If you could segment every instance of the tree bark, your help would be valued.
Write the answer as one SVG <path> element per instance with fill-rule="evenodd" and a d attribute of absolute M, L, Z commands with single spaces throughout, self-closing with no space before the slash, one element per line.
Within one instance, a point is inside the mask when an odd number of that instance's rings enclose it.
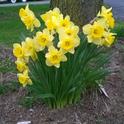
<path fill-rule="evenodd" d="M 96 15 L 100 9 L 103 3 L 103 0 L 51 0 L 50 7 L 52 8 L 57 7 L 61 10 L 64 15 L 68 15 L 70 16 L 72 21 L 76 24 L 81 27 L 85 24 L 92 20 Z"/>

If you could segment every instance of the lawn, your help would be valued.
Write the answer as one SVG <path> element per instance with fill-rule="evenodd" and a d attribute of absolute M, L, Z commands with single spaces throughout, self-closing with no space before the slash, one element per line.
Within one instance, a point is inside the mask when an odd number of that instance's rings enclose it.
<path fill-rule="evenodd" d="M 19 41 L 23 38 L 21 37 L 24 36 L 29 33 L 27 32 L 29 31 L 26 31 L 25 27 L 22 23 L 19 17 L 19 9 L 24 6 L 19 7 L 15 6 L 17 7 L 0 7 L 0 43 L 7 45 L 12 45 L 13 42 L 21 42 Z M 35 12 L 37 17 L 41 20 L 40 18 L 40 14 L 43 13 L 48 10 L 49 6 L 50 5 L 31 5 L 30 8 Z"/>

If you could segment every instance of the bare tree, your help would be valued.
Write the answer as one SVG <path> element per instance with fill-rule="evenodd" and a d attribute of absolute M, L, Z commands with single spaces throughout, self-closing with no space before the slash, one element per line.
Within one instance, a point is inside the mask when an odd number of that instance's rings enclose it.
<path fill-rule="evenodd" d="M 81 27 L 82 25 L 87 23 L 93 19 L 96 15 L 97 13 L 100 9 L 102 4 L 103 4 L 103 0 L 51 0 L 50 6 L 51 8 L 58 7 L 59 7 L 61 11 L 62 11 L 64 15 L 68 15 L 66 14 L 70 15 L 71 19 L 72 20 Z"/>

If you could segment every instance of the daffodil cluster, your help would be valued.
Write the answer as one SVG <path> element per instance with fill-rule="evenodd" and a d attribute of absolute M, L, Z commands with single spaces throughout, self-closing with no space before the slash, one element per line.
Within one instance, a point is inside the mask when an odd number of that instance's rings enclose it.
<path fill-rule="evenodd" d="M 25 43 L 23 40 L 22 44 L 15 43 L 13 46 L 13 52 L 14 56 L 18 59 L 15 61 L 16 66 L 17 64 L 17 69 L 19 72 L 17 75 L 20 83 L 25 87 L 27 84 L 32 84 L 32 82 L 29 76 L 28 75 L 29 70 L 27 65 L 29 61 L 29 57 L 32 56 L 32 58 L 35 53 L 34 52 L 32 39 L 28 38 L 26 38 Z"/>
<path fill-rule="evenodd" d="M 35 35 L 33 38 L 27 37 L 21 44 L 15 43 L 13 46 L 13 53 L 14 55 L 17 59 L 15 63 L 16 63 L 18 71 L 20 72 L 18 75 L 19 80 L 22 85 L 25 86 L 28 84 L 31 84 L 32 82 L 28 75 L 29 70 L 27 65 L 28 65 L 30 58 L 31 58 L 35 61 L 37 58 L 37 52 L 39 52 L 43 51 L 44 55 L 46 59 L 46 65 L 50 66 L 54 66 L 58 68 L 60 67 L 60 63 L 63 62 L 67 61 L 67 59 L 66 54 L 69 53 L 74 54 L 75 50 L 75 48 L 79 46 L 80 42 L 80 39 L 78 35 L 79 29 L 79 27 L 77 26 L 71 21 L 69 16 L 64 17 L 58 8 L 56 8 L 54 9 L 49 11 L 42 15 L 41 16 L 42 20 L 45 22 L 46 28 L 42 30 L 37 31 Z M 22 21 L 25 25 L 28 30 L 29 28 L 32 32 L 34 29 L 34 27 L 40 27 L 40 23 L 39 21 L 31 10 L 30 10 L 28 4 L 25 9 L 21 8 L 19 14 Z M 55 37 L 58 36 L 58 40 L 56 43 Z"/>
<path fill-rule="evenodd" d="M 111 29 L 114 28 L 115 22 L 114 18 L 113 17 L 112 10 L 111 12 L 112 8 L 108 9 L 106 9 L 103 5 L 102 8 L 100 12 L 99 12 L 97 16 L 91 23 L 84 26 L 83 29 L 84 34 L 87 35 L 88 41 L 89 43 L 93 43 L 99 46 L 105 46 L 110 47 L 114 41 L 115 40 L 115 36 L 116 34 L 111 32 Z"/>
<path fill-rule="evenodd" d="M 27 29 L 31 31 L 32 36 L 24 38 L 21 43 L 15 43 L 13 46 L 13 53 L 16 58 L 15 64 L 16 64 L 18 72 L 17 76 L 19 81 L 24 87 L 28 85 L 28 88 L 31 92 L 35 99 L 40 98 L 52 108 L 62 108 L 67 105 L 76 103 L 80 98 L 83 91 L 90 87 L 98 87 L 108 74 L 108 71 L 105 66 L 108 60 L 108 55 L 105 50 L 103 53 L 103 47 L 99 46 L 105 46 L 110 47 L 114 41 L 116 33 L 112 33 L 112 28 L 114 28 L 115 23 L 111 9 L 107 9 L 103 6 L 101 10 L 97 15 L 97 17 L 88 24 L 83 27 L 83 32 L 80 32 L 79 36 L 79 27 L 73 23 L 68 15 L 64 16 L 57 7 L 51 10 L 40 16 L 44 22 L 45 28 L 40 28 L 40 22 L 33 12 L 30 10 L 28 4 L 25 9 L 21 8 L 19 14 L 20 17 Z"/>

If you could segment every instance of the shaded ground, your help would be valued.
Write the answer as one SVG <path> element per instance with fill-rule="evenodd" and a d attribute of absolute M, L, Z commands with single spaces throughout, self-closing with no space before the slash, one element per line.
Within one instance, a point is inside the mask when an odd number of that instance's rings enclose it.
<path fill-rule="evenodd" d="M 43 104 L 38 104 L 38 103 L 31 108 L 27 109 L 23 107 L 18 104 L 20 99 L 25 94 L 25 90 L 21 88 L 13 91 L 9 91 L 3 95 L 0 96 L 0 124 L 15 124 L 19 121 L 32 121 L 32 124 L 124 124 L 124 76 L 123 78 L 124 72 L 123 73 L 124 67 L 124 53 L 121 49 L 120 46 L 124 45 L 123 41 L 119 41 L 119 45 L 118 43 L 113 49 L 114 54 L 109 65 L 109 68 L 114 71 L 113 72 L 106 80 L 105 88 L 107 92 L 110 97 L 110 99 L 104 98 L 104 96 L 103 95 L 99 95 L 96 93 L 88 94 L 83 98 L 79 104 L 72 106 L 66 108 L 62 110 L 53 110 L 49 109 Z M 3 84 L 10 82 L 10 80 L 16 79 L 14 72 L 8 75 L 12 78 L 7 78 L 7 73 L 1 73 L 2 77 L 2 84 L 5 83 Z M 8 51 L 7 57 L 11 60 L 13 60 L 10 49 L 8 49 L 9 53 Z M 4 50 L 6 49 L 0 48 L 0 56 L 3 55 Z"/>

